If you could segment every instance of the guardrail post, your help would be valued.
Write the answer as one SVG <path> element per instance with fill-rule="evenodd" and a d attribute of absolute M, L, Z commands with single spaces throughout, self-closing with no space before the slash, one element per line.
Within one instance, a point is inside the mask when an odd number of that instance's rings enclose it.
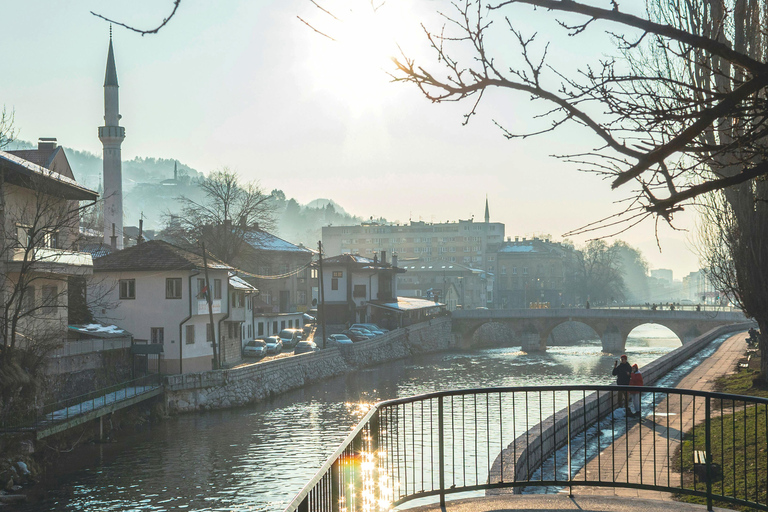
<path fill-rule="evenodd" d="M 337 512 L 341 509 L 340 502 L 340 459 L 338 459 L 332 463 L 330 470 L 330 511 Z"/>
<path fill-rule="evenodd" d="M 713 511 L 712 486 L 712 462 L 711 439 L 711 410 L 710 397 L 706 395 L 705 400 L 705 442 L 706 464 L 706 476 L 707 480 L 706 484 L 707 502 L 707 511 Z"/>
<path fill-rule="evenodd" d="M 369 449 L 372 462 L 372 468 L 370 477 L 372 481 L 373 495 L 374 502 L 378 502 L 383 497 L 381 491 L 379 483 L 379 456 L 378 452 L 380 428 L 380 411 L 378 411 L 371 417 L 370 424 L 370 436 Z"/>
<path fill-rule="evenodd" d="M 571 391 L 569 388 L 568 393 L 568 457 L 568 497 L 573 499 L 573 485 L 570 483 L 573 479 L 573 475 L 571 469 Z M 541 404 L 538 406 L 541 407 Z M 530 475 L 527 477 L 530 478 Z"/>
<path fill-rule="evenodd" d="M 438 397 L 438 418 L 439 466 L 439 477 L 440 499 L 440 505 L 445 508 L 445 471 L 444 464 L 445 466 L 444 455 L 444 403 L 442 395 Z"/>

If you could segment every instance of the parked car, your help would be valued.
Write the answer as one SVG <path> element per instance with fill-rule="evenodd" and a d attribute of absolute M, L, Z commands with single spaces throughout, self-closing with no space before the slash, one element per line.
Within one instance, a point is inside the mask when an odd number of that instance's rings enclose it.
<path fill-rule="evenodd" d="M 288 328 L 282 330 L 278 335 L 282 342 L 284 348 L 291 348 L 295 347 L 298 342 L 302 340 L 302 329 L 294 328 Z"/>
<path fill-rule="evenodd" d="M 296 345 L 294 351 L 294 355 L 319 351 L 318 346 L 314 342 L 310 341 L 299 341 Z"/>
<path fill-rule="evenodd" d="M 378 335 L 383 334 L 387 331 L 373 327 L 372 328 L 373 324 L 354 324 L 349 328 L 352 329 L 364 329 L 369 331 L 375 335 Z"/>
<path fill-rule="evenodd" d="M 376 334 L 372 332 L 367 329 L 360 327 L 350 327 L 349 331 L 358 333 L 369 338 L 372 338 L 376 336 Z"/>
<path fill-rule="evenodd" d="M 267 348 L 267 354 L 278 354 L 282 351 L 283 345 L 281 339 L 277 336 L 270 336 L 263 339 Z"/>
<path fill-rule="evenodd" d="M 371 323 L 367 323 L 365 324 L 359 324 L 363 326 L 364 326 L 370 330 L 379 331 L 383 333 L 391 332 L 390 331 L 390 330 L 379 326 L 376 324 Z"/>
<path fill-rule="evenodd" d="M 343 334 L 347 336 L 354 342 L 364 341 L 365 340 L 370 339 L 370 337 L 362 334 L 358 331 L 354 331 L 348 330 L 343 332 Z"/>
<path fill-rule="evenodd" d="M 332 334 L 327 337 L 327 342 L 329 346 L 344 345 L 351 345 L 354 341 L 346 335 L 342 334 Z"/>
<path fill-rule="evenodd" d="M 267 346 L 265 342 L 261 339 L 255 339 L 247 342 L 243 348 L 243 357 L 264 357 L 267 353 Z"/>

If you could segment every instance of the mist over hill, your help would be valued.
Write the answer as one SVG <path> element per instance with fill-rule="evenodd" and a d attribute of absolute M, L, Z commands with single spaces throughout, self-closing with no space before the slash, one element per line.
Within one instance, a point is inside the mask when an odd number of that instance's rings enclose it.
<path fill-rule="evenodd" d="M 205 201 L 197 180 L 204 177 L 203 173 L 175 159 L 168 158 L 137 157 L 122 162 L 123 191 L 124 195 L 124 226 L 137 226 L 140 218 L 144 218 L 144 229 L 158 231 L 163 228 L 168 215 L 179 214 L 180 208 L 177 198 L 184 196 L 197 202 Z M 303 205 L 276 188 L 271 193 L 275 211 L 275 234 L 292 243 L 315 247 L 321 238 L 322 226 L 331 224 L 336 225 L 357 224 L 363 219 L 347 213 L 341 205 L 331 199 L 320 198 Z M 80 184 L 101 193 L 103 165 L 102 157 L 93 153 L 65 147 L 66 154 L 76 179 Z M 35 149 L 37 145 L 27 141 L 17 140 L 8 149 Z"/>

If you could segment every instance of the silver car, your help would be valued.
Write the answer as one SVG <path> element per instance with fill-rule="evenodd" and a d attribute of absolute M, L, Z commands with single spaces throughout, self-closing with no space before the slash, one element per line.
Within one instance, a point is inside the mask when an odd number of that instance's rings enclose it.
<path fill-rule="evenodd" d="M 283 346 L 282 342 L 280 338 L 276 336 L 270 336 L 263 339 L 267 348 L 267 354 L 279 354 L 282 350 Z"/>
<path fill-rule="evenodd" d="M 247 342 L 243 349 L 243 357 L 263 357 L 267 355 L 267 344 L 261 339 L 256 339 Z"/>

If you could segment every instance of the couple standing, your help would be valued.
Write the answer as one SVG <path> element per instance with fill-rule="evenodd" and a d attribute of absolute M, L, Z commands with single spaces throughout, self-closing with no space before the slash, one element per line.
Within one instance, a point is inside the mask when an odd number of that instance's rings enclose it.
<path fill-rule="evenodd" d="M 621 363 L 614 361 L 614 368 L 611 374 L 617 377 L 617 385 L 643 386 L 643 379 L 637 364 L 630 365 L 626 355 L 621 355 Z M 640 391 L 630 391 L 633 413 L 627 399 L 626 392 L 619 392 L 619 393 L 619 408 L 624 404 L 628 416 L 633 417 L 640 417 Z"/>

